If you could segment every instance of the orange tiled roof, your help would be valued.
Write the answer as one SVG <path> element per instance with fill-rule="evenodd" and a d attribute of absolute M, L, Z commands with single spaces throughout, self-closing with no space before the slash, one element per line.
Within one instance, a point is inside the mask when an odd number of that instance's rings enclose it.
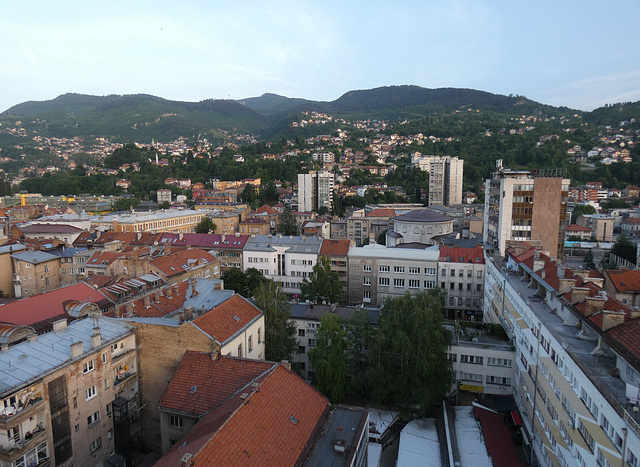
<path fill-rule="evenodd" d="M 640 291 L 640 270 L 605 270 L 605 273 L 615 288 L 617 292 L 631 292 Z"/>
<path fill-rule="evenodd" d="M 190 286 L 188 280 L 177 284 L 178 290 L 176 294 L 175 290 L 175 286 L 166 287 L 162 289 L 156 289 L 145 294 L 135 299 L 120 303 L 113 312 L 104 314 L 111 317 L 121 317 L 127 313 L 126 309 L 128 304 L 133 304 L 132 312 L 134 316 L 140 318 L 163 317 L 183 308 L 187 291 Z M 112 295 L 108 290 L 100 289 L 106 295 Z M 167 290 L 171 288 L 171 297 L 167 297 Z M 147 306 L 145 306 L 145 297 L 148 297 Z"/>
<path fill-rule="evenodd" d="M 208 312 L 192 321 L 196 326 L 220 343 L 223 344 L 233 337 L 239 332 L 262 315 L 262 311 L 241 296 L 236 294 L 221 304 L 208 311 Z"/>
<path fill-rule="evenodd" d="M 255 210 L 256 214 L 264 213 L 270 215 L 276 215 L 279 213 L 269 205 L 264 205 Z"/>
<path fill-rule="evenodd" d="M 576 232 L 580 231 L 581 232 L 590 232 L 593 230 L 592 229 L 575 224 L 571 224 L 565 228 L 565 231 L 572 232 L 572 231 Z"/>
<path fill-rule="evenodd" d="M 168 277 L 184 273 L 187 269 L 183 266 L 188 266 L 189 260 L 193 260 L 198 261 L 203 260 L 209 263 L 218 260 L 214 254 L 204 250 L 198 249 L 187 249 L 153 259 L 150 264 L 164 275 Z"/>
<path fill-rule="evenodd" d="M 394 209 L 386 208 L 376 208 L 365 215 L 365 217 L 389 217 L 387 218 L 395 217 L 395 211 Z"/>
<path fill-rule="evenodd" d="M 179 412 L 199 417 L 221 404 L 266 371 L 275 367 L 276 363 L 228 356 L 218 356 L 213 359 L 211 353 L 187 351 L 159 403 L 159 408 L 169 409 L 173 412 Z"/>
<path fill-rule="evenodd" d="M 457 247 L 440 247 L 439 261 L 462 263 L 485 264 L 484 253 L 481 246 L 477 246 L 473 248 Z"/>
<path fill-rule="evenodd" d="M 351 245 L 351 240 L 334 240 L 324 239 L 322 243 L 319 255 L 336 256 L 347 256 Z"/>
<path fill-rule="evenodd" d="M 193 427 L 186 436 L 155 464 L 159 467 L 179 465 L 179 459 L 186 453 L 192 453 L 192 466 L 231 465 L 289 466 L 297 465 L 305 456 L 327 414 L 329 401 L 289 369 L 279 365 L 265 377 L 256 391 L 246 391 L 249 395 L 242 399 L 239 394 L 212 411 Z"/>

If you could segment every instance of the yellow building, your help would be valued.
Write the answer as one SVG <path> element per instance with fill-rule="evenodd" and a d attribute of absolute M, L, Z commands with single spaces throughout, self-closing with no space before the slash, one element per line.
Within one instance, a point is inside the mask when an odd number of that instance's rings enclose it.
<path fill-rule="evenodd" d="M 206 213 L 193 210 L 183 210 L 181 211 L 162 211 L 138 213 L 131 213 L 115 217 L 112 222 L 114 231 L 119 232 L 152 232 L 161 233 L 165 232 L 182 233 L 190 233 L 195 232 L 195 228 L 200 221 L 205 217 Z"/>

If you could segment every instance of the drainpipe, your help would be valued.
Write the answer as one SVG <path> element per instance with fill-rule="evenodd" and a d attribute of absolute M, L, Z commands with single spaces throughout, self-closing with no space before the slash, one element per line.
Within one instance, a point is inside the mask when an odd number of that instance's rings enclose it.
<path fill-rule="evenodd" d="M 627 435 L 628 433 L 627 428 L 622 428 L 623 436 L 622 454 L 621 463 L 621 467 L 625 467 L 625 455 L 627 440 Z"/>

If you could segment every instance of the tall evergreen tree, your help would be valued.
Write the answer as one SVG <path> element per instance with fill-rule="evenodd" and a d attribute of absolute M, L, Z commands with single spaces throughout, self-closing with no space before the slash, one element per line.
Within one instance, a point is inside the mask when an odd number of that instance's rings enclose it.
<path fill-rule="evenodd" d="M 277 283 L 272 280 L 265 280 L 254 292 L 257 306 L 263 311 L 265 319 L 265 359 L 278 362 L 284 360 L 290 360 L 297 348 L 296 333 L 296 326 L 290 319 L 290 305 L 285 295 L 281 290 Z"/>
<path fill-rule="evenodd" d="M 308 300 L 314 303 L 338 303 L 342 296 L 343 283 L 340 281 L 338 272 L 332 270 L 330 258 L 326 256 L 320 256 L 313 268 L 309 278 L 303 278 L 300 288 L 303 300 Z"/>

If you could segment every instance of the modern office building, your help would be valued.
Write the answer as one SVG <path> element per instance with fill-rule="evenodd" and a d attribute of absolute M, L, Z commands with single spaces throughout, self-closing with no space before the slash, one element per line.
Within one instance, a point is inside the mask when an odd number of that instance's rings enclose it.
<path fill-rule="evenodd" d="M 330 211 L 332 207 L 334 184 L 334 174 L 326 171 L 311 171 L 307 174 L 298 174 L 298 211 L 305 212 L 315 211 L 324 206 Z"/>
<path fill-rule="evenodd" d="M 498 249 L 504 255 L 508 241 L 527 241 L 542 245 L 552 258 L 560 257 L 564 252 L 565 227 L 567 223 L 567 203 L 570 180 L 559 177 L 535 177 L 529 172 L 504 169 L 500 166 L 491 179 L 486 180 L 483 242 Z"/>

